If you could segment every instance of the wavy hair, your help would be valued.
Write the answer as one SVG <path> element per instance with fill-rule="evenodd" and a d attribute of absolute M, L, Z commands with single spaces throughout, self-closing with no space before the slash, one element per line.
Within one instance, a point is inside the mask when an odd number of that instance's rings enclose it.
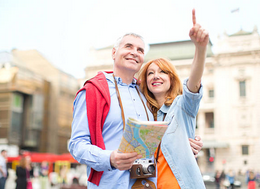
<path fill-rule="evenodd" d="M 174 66 L 171 64 L 169 60 L 162 58 L 158 58 L 160 59 L 155 59 L 148 62 L 143 66 L 141 70 L 138 78 L 138 82 L 141 92 L 143 93 L 147 100 L 147 104 L 154 117 L 155 120 L 157 120 L 157 112 L 160 108 L 159 105 L 156 100 L 155 97 L 151 91 L 149 91 L 147 84 L 147 72 L 148 68 L 152 63 L 156 64 L 159 68 L 169 75 L 171 84 L 169 89 L 166 94 L 164 104 L 169 107 L 177 96 L 182 94 L 183 90 L 181 81 Z"/>

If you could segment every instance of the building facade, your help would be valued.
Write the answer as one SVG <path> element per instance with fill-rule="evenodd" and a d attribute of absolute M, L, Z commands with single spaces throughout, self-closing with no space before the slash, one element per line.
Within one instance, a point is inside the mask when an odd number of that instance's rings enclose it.
<path fill-rule="evenodd" d="M 251 32 L 246 32 L 242 30 L 232 35 L 222 34 L 214 48 L 214 54 L 212 51 L 212 44 L 209 42 L 205 68 L 202 80 L 204 88 L 204 94 L 197 117 L 197 126 L 196 133 L 202 137 L 204 144 L 203 149 L 199 155 L 198 161 L 200 168 L 203 173 L 210 172 L 217 170 L 231 170 L 244 172 L 249 169 L 260 170 L 260 165 L 258 161 L 260 158 L 260 97 L 258 94 L 260 93 L 260 63 L 260 38 L 256 28 Z M 181 79 L 189 77 L 190 70 L 195 48 L 191 41 L 180 41 L 173 42 L 150 44 L 150 49 L 145 58 L 145 62 L 155 58 L 163 57 L 169 59 L 176 68 Z M 93 63 L 85 69 L 86 75 L 86 79 L 93 77 L 98 71 L 113 70 L 113 61 L 111 57 L 111 47 L 96 50 L 92 49 Z"/>
<path fill-rule="evenodd" d="M 0 113 L 0 139 L 7 145 L 15 145 L 21 150 L 26 150 L 40 152 L 45 152 L 61 154 L 62 153 L 67 153 L 67 142 L 70 137 L 71 129 L 73 101 L 76 92 L 79 88 L 78 81 L 72 76 L 63 72 L 56 68 L 43 57 L 40 53 L 35 50 L 24 51 L 14 50 L 10 53 L 4 52 L 0 53 Z"/>
<path fill-rule="evenodd" d="M 205 143 L 202 157 L 200 159 L 200 163 L 202 170 L 207 171 L 214 169 L 221 169 L 245 172 L 249 169 L 256 171 L 260 171 L 260 165 L 258 161 L 260 157 L 260 98 L 258 94 L 260 91 L 260 87 L 259 83 L 260 79 L 260 38 L 256 28 L 251 32 L 246 32 L 242 30 L 232 35 L 224 34 L 218 41 L 216 45 L 216 51 L 210 64 L 207 63 L 203 77 L 204 89 L 204 95 L 197 119 L 198 126 L 197 133 L 202 136 Z"/>

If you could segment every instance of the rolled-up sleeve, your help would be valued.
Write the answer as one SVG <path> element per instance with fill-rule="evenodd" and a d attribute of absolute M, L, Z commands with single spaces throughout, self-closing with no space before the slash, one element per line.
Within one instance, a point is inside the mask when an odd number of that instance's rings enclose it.
<path fill-rule="evenodd" d="M 199 109 L 200 102 L 202 98 L 203 94 L 203 85 L 201 84 L 200 88 L 198 92 L 199 93 L 194 93 L 188 90 L 187 84 L 188 78 L 184 80 L 183 85 L 183 102 L 182 102 L 184 110 L 188 113 L 186 114 L 188 114 L 193 117 L 196 117 L 197 114 Z"/>

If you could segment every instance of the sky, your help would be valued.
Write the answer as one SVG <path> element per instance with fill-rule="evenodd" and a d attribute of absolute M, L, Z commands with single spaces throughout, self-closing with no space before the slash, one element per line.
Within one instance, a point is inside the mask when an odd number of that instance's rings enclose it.
<path fill-rule="evenodd" d="M 189 39 L 188 33 L 192 25 L 192 8 L 196 10 L 197 23 L 209 31 L 210 39 L 213 45 L 213 50 L 218 39 L 223 33 L 232 34 L 242 29 L 251 32 L 256 25 L 260 32 L 260 0 L 129 0 L 21 0 L 0 0 L 0 52 L 4 51 L 9 52 L 13 49 L 22 50 L 30 50 L 35 49 L 40 52 L 43 56 L 55 66 L 67 73 L 79 78 L 84 77 L 84 68 L 88 65 L 93 64 L 89 56 L 89 49 L 93 47 L 97 49 L 113 45 L 117 38 L 128 32 L 134 32 L 142 35 L 148 44 L 155 43 L 185 40 Z M 232 13 L 233 9 L 238 11 Z"/>

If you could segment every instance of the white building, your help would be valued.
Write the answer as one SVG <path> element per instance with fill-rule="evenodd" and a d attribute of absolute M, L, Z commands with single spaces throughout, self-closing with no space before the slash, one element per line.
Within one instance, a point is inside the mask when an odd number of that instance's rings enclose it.
<path fill-rule="evenodd" d="M 249 169 L 260 170 L 260 165 L 259 161 L 260 157 L 260 85 L 260 38 L 256 28 L 250 33 L 242 30 L 234 34 L 229 36 L 225 34 L 216 44 L 216 52 L 212 59 L 212 63 L 207 63 L 203 78 L 203 82 L 205 87 L 204 91 L 204 95 L 198 117 L 197 121 L 198 125 L 198 134 L 202 136 L 205 148 L 204 153 L 199 162 L 201 166 L 202 171 L 206 171 L 210 168 L 232 170 L 244 172 Z M 213 163 L 209 162 L 210 151 L 215 158 Z"/>

